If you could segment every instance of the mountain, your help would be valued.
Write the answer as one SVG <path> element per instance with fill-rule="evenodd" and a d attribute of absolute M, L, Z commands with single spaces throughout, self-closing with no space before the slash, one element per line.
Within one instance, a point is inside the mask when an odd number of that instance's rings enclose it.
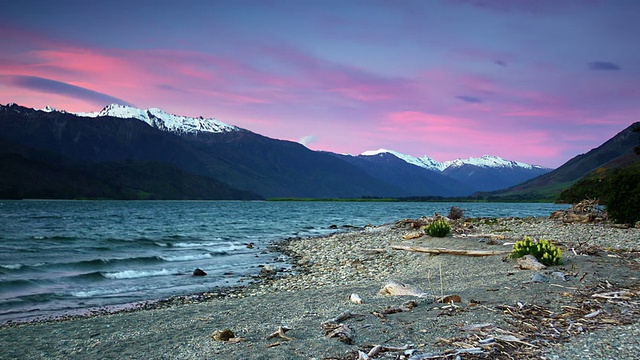
<path fill-rule="evenodd" d="M 438 191 L 446 196 L 461 196 L 480 191 L 491 191 L 506 188 L 549 172 L 551 169 L 543 167 L 505 159 L 495 156 L 486 155 L 479 158 L 458 159 L 444 162 L 438 162 L 427 156 L 417 158 L 390 150 L 381 149 L 365 152 L 357 158 L 366 157 L 374 158 L 383 155 L 392 156 L 404 162 L 430 171 L 429 177 L 443 188 Z M 440 175 L 435 178 L 434 173 Z"/>
<path fill-rule="evenodd" d="M 152 110 L 137 110 L 126 107 L 107 107 L 103 115 L 85 114 L 78 115 L 55 110 L 41 111 L 11 104 L 0 107 L 0 139 L 16 145 L 56 154 L 70 162 L 89 166 L 99 163 L 116 163 L 126 161 L 150 162 L 173 166 L 189 174 L 208 177 L 237 190 L 254 192 L 263 197 L 319 197 L 401 196 L 402 191 L 368 175 L 357 168 L 328 154 L 312 151 L 297 143 L 272 139 L 238 128 L 211 121 L 174 116 L 168 119 L 159 117 L 160 112 Z M 138 121 L 132 114 L 149 120 Z M 128 118 L 115 117 L 107 114 L 124 116 Z"/>
<path fill-rule="evenodd" d="M 570 186 L 580 179 L 602 168 L 607 169 L 625 167 L 637 160 L 634 149 L 638 144 L 640 137 L 640 133 L 633 130 L 640 127 L 640 122 L 636 122 L 625 129 L 598 147 L 593 149 L 586 153 L 578 155 L 556 169 L 548 173 L 512 187 L 485 195 L 501 198 L 511 197 L 516 198 L 540 198 L 555 199 L 562 190 Z"/>
<path fill-rule="evenodd" d="M 416 165 L 401 158 L 390 152 L 381 152 L 376 154 L 355 156 L 349 155 L 343 155 L 333 154 L 338 157 L 364 171 L 370 175 L 402 189 L 406 197 L 419 196 L 464 196 L 473 192 L 473 188 L 461 182 L 446 176 L 436 171 L 428 170 L 421 166 Z"/>
<path fill-rule="evenodd" d="M 5 145 L 1 148 L 5 169 L 16 167 L 30 183 L 48 184 L 53 194 L 62 194 L 68 199 L 74 191 L 62 191 L 65 183 L 78 189 L 77 197 L 152 198 L 214 198 L 299 197 L 332 198 L 442 196 L 463 196 L 476 192 L 509 186 L 549 170 L 489 156 L 439 163 L 427 156 L 416 158 L 388 150 L 380 150 L 353 156 L 311 150 L 298 143 L 269 138 L 211 118 L 178 116 L 153 108 L 144 110 L 122 105 L 111 105 L 96 113 L 72 113 L 51 108 L 37 110 L 10 104 L 0 107 L 0 140 Z M 16 175 L 12 184 L 0 184 L 0 195 L 13 192 L 28 197 L 34 196 L 34 186 L 38 189 L 37 194 L 45 194 L 47 188 L 20 183 L 20 177 Z M 201 184 L 203 191 L 193 191 L 196 183 Z M 78 184 L 74 185 L 73 174 L 77 174 Z M 163 188 L 162 183 L 177 186 Z"/>

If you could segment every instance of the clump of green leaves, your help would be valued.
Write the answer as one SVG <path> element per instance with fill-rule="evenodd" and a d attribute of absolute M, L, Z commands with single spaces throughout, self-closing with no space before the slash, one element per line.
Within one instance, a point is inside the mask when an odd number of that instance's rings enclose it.
<path fill-rule="evenodd" d="M 451 231 L 451 227 L 447 220 L 441 219 L 432 222 L 425 227 L 425 232 L 429 235 L 433 237 L 444 237 L 448 235 Z"/>
<path fill-rule="evenodd" d="M 539 262 L 547 266 L 558 265 L 562 264 L 562 251 L 554 245 L 551 241 L 543 239 L 536 241 L 530 237 L 525 236 L 523 240 L 519 240 L 514 245 L 512 253 L 510 255 L 511 258 L 519 258 L 529 254 L 534 256 Z"/>

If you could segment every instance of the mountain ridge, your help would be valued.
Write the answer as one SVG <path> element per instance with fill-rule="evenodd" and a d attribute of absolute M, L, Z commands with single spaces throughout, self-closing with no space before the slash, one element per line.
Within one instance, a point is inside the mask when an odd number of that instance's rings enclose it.
<path fill-rule="evenodd" d="M 9 104 L 0 108 L 0 138 L 25 146 L 52 152 L 76 161 L 91 162 L 120 162 L 124 161 L 166 163 L 192 174 L 209 177 L 241 191 L 252 191 L 264 197 L 314 197 L 318 198 L 345 197 L 465 196 L 478 191 L 489 191 L 512 185 L 524 178 L 528 179 L 538 175 L 537 171 L 546 171 L 526 164 L 490 156 L 450 162 L 446 168 L 426 155 L 419 159 L 390 150 L 374 154 L 353 156 L 311 150 L 296 142 L 269 138 L 212 118 L 178 116 L 153 108 L 144 110 L 122 105 L 110 105 L 96 113 L 73 113 L 48 107 L 40 110 Z M 429 170 L 429 165 L 442 168 Z"/>

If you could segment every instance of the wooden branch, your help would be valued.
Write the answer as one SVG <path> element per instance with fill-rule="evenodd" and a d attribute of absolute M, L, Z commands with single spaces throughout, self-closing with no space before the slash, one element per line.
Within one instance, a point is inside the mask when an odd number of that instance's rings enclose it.
<path fill-rule="evenodd" d="M 465 256 L 481 257 L 486 256 L 501 255 L 510 254 L 512 251 L 493 251 L 471 250 L 450 249 L 442 248 L 426 248 L 424 247 L 412 246 L 392 245 L 391 248 L 395 250 L 403 250 L 407 251 L 427 253 L 432 254 L 445 254 Z"/>
<path fill-rule="evenodd" d="M 458 235 L 454 234 L 453 237 L 456 238 L 485 238 L 503 240 L 506 238 L 505 235 L 491 234 L 468 234 Z"/>

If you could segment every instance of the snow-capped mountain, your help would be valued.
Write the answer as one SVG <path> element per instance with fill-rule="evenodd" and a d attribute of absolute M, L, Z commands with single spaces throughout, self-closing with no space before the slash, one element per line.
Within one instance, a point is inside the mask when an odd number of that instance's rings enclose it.
<path fill-rule="evenodd" d="M 549 171 L 543 168 L 490 156 L 441 162 L 436 161 L 427 156 L 415 157 L 384 149 L 366 152 L 358 156 L 344 155 L 312 150 L 294 142 L 269 138 L 216 120 L 173 115 L 154 108 L 143 110 L 129 106 L 111 105 L 98 112 L 90 113 L 73 113 L 48 107 L 38 110 L 10 104 L 6 106 L 0 105 L 0 134 L 3 141 L 15 141 L 16 145 L 55 153 L 71 163 L 80 162 L 81 166 L 92 163 L 113 167 L 108 173 L 120 173 L 135 177 L 142 183 L 147 180 L 137 167 L 150 173 L 161 174 L 167 172 L 165 166 L 180 168 L 187 177 L 191 175 L 210 177 L 235 189 L 250 191 L 263 197 L 371 197 L 467 196 L 476 192 L 502 189 L 518 184 Z M 104 184 L 86 187 L 87 191 L 112 186 Z M 92 179 L 103 175 L 98 172 L 87 174 Z M 62 176 L 58 183 L 65 185 L 68 179 Z M 200 181 L 190 177 L 186 184 Z M 78 178 L 78 186 L 83 185 L 84 178 Z M 107 177 L 100 181 L 112 181 Z"/>
<path fill-rule="evenodd" d="M 462 190 L 473 189 L 469 192 L 478 191 L 492 191 L 512 186 L 551 171 L 549 168 L 508 160 L 495 156 L 486 155 L 479 158 L 458 159 L 450 161 L 440 162 L 434 160 L 427 156 L 418 158 L 391 150 L 379 149 L 379 150 L 363 152 L 360 156 L 371 160 L 378 159 L 378 163 L 386 156 L 393 156 L 405 162 L 444 176 L 451 181 L 455 180 L 458 184 L 453 187 Z"/>
<path fill-rule="evenodd" d="M 419 158 L 414 157 L 409 155 L 403 154 L 396 151 L 384 149 L 377 149 L 379 150 L 365 151 L 360 155 L 367 156 L 373 156 L 385 153 L 391 154 L 408 163 L 414 165 L 430 170 L 438 171 L 442 171 L 447 167 L 442 163 L 438 162 L 425 155 Z"/>
<path fill-rule="evenodd" d="M 392 150 L 382 149 L 364 152 L 360 155 L 367 156 L 372 156 L 384 153 L 389 153 L 403 160 L 408 163 L 430 170 L 438 171 L 442 172 L 449 168 L 458 168 L 466 165 L 470 165 L 485 168 L 510 168 L 537 169 L 550 170 L 546 168 L 536 165 L 532 165 L 516 161 L 508 160 L 495 156 L 485 155 L 479 158 L 472 157 L 465 159 L 461 158 L 449 161 L 441 162 L 436 161 L 425 155 L 419 158 L 397 152 Z"/>
<path fill-rule="evenodd" d="M 230 132 L 240 130 L 240 128 L 227 124 L 213 118 L 205 118 L 201 117 L 195 118 L 169 114 L 158 108 L 140 109 L 128 106 L 116 104 L 111 104 L 98 112 L 78 113 L 73 114 L 83 117 L 94 117 L 108 116 L 120 118 L 131 118 L 141 120 L 152 126 L 162 130 L 178 133 L 194 134 L 199 132 L 218 133 Z M 58 111 L 47 106 L 43 111 Z"/>
<path fill-rule="evenodd" d="M 532 169 L 536 168 L 541 169 L 546 169 L 545 167 L 509 160 L 504 159 L 500 157 L 487 155 L 483 155 L 482 157 L 478 158 L 473 157 L 465 159 L 458 159 L 450 161 L 442 162 L 444 169 L 451 167 L 459 167 L 465 165 L 472 165 L 480 167 L 491 168 L 517 168 Z"/>

